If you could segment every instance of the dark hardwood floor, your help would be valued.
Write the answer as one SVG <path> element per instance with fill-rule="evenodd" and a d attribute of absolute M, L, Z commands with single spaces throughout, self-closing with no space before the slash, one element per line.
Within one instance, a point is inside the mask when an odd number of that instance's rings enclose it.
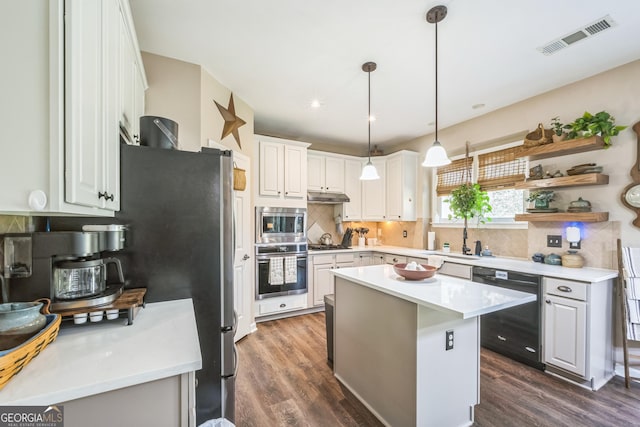
<path fill-rule="evenodd" d="M 238 342 L 240 365 L 236 387 L 236 425 L 240 427 L 251 426 L 261 427 L 270 426 L 378 426 L 382 425 L 357 399 L 336 380 L 326 359 L 325 313 L 316 313 L 257 324 L 259 330 Z M 481 403 L 475 407 L 475 427 L 548 426 L 640 426 L 640 384 L 634 384 L 630 390 L 625 389 L 623 380 L 617 376 L 597 392 L 586 390 L 487 350 L 483 349 L 481 355 Z"/>

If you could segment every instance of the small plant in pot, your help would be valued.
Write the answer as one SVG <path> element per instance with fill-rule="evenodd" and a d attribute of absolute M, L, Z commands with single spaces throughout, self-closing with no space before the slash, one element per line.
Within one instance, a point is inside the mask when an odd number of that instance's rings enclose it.
<path fill-rule="evenodd" d="M 611 137 L 619 135 L 619 132 L 627 128 L 627 126 L 615 125 L 615 118 L 605 111 L 594 114 L 586 112 L 574 121 L 565 125 L 564 128 L 568 130 L 567 139 L 584 138 L 591 137 L 597 135 L 601 136 L 604 142 L 605 148 L 608 148 L 611 144 Z"/>
<path fill-rule="evenodd" d="M 527 200 L 529 202 L 533 202 L 536 209 L 549 209 L 549 202 L 554 201 L 555 197 L 554 191 L 550 190 L 540 190 L 538 191 L 534 191 L 529 193 Z"/>
<path fill-rule="evenodd" d="M 552 136 L 553 142 L 559 142 L 565 139 L 566 139 L 567 135 L 565 131 L 564 132 L 564 127 L 565 125 L 559 120 L 559 116 L 557 116 L 551 119 L 551 127 L 553 131 L 553 135 Z"/>
<path fill-rule="evenodd" d="M 464 219 L 463 243 L 462 254 L 470 254 L 471 249 L 466 246 L 468 220 L 475 218 L 481 223 L 492 220 L 488 216 L 492 211 L 487 192 L 482 190 L 478 184 L 464 183 L 452 191 L 449 197 L 445 201 L 449 203 L 450 212 L 449 219 L 453 217 L 457 218 Z"/>

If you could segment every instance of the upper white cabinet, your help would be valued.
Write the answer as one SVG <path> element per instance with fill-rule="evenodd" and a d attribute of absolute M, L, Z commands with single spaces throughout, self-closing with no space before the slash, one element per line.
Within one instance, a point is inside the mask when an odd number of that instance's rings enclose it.
<path fill-rule="evenodd" d="M 25 35 L 18 46 L 13 47 L 5 54 L 17 70 L 2 80 L 3 103 L 12 106 L 15 113 L 5 129 L 6 140 L 11 142 L 0 146 L 0 154 L 5 158 L 28 159 L 29 167 L 25 168 L 22 162 L 3 168 L 0 177 L 0 212 L 37 215 L 60 214 L 84 214 L 98 216 L 112 216 L 114 211 L 119 209 L 119 125 L 124 109 L 122 91 L 125 81 L 122 71 L 124 61 L 122 35 L 127 34 L 130 46 L 136 46 L 127 0 L 60 0 L 27 2 L 11 0 L 15 34 Z M 143 98 L 145 83 L 141 62 L 137 78 L 141 87 L 133 98 Z M 139 53 L 129 60 L 139 61 Z M 136 100 L 140 108 L 144 101 Z"/>
<path fill-rule="evenodd" d="M 386 212 L 385 219 L 390 220 L 415 221 L 417 216 L 416 201 L 416 193 L 417 169 L 418 153 L 407 151 L 401 151 L 387 156 L 386 165 Z"/>
<path fill-rule="evenodd" d="M 341 157 L 322 154 L 318 152 L 312 152 L 308 152 L 307 171 L 308 180 L 307 185 L 308 190 L 313 191 L 333 193 L 345 193 L 345 159 Z"/>
<path fill-rule="evenodd" d="M 378 173 L 381 179 L 373 180 L 366 180 L 362 181 L 362 220 L 369 221 L 381 221 L 386 220 L 386 158 L 372 158 L 371 161 Z"/>
<path fill-rule="evenodd" d="M 342 213 L 343 220 L 348 221 L 356 221 L 362 219 L 362 182 L 360 179 L 362 168 L 364 164 L 360 159 L 345 159 L 345 194 L 349 197 L 350 201 L 342 205 L 343 210 Z"/>
<path fill-rule="evenodd" d="M 259 151 L 259 170 L 258 197 L 255 205 L 262 206 L 287 207 L 306 207 L 307 193 L 307 148 L 309 144 L 257 135 Z"/>

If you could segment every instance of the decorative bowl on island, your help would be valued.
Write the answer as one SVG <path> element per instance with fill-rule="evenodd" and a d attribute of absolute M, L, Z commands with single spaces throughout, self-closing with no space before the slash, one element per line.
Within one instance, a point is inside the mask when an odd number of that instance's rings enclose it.
<path fill-rule="evenodd" d="M 422 280 L 428 278 L 433 277 L 437 270 L 436 267 L 424 264 L 415 264 L 423 268 L 421 269 L 407 269 L 407 263 L 398 263 L 393 265 L 395 273 L 401 276 L 407 280 Z"/>

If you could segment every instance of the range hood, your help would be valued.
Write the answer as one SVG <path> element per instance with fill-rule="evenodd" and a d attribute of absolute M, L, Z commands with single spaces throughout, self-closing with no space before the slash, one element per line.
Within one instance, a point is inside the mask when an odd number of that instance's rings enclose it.
<path fill-rule="evenodd" d="M 349 197 L 343 193 L 330 193 L 316 192 L 308 191 L 308 203 L 327 204 L 338 204 L 345 203 L 350 201 Z"/>

